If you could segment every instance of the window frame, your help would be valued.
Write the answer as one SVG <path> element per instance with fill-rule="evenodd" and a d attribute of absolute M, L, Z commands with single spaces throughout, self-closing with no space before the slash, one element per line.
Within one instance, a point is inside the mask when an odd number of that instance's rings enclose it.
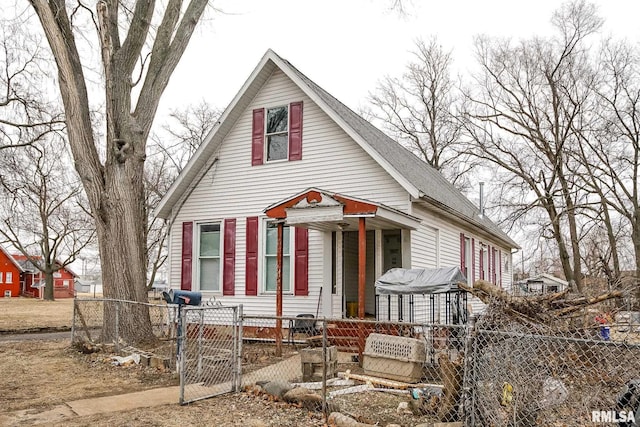
<path fill-rule="evenodd" d="M 276 105 L 264 108 L 264 151 L 263 153 L 264 163 L 271 163 L 284 162 L 289 160 L 289 154 L 290 146 L 289 148 L 290 126 L 290 104 L 286 104 L 282 105 Z M 279 108 L 285 108 L 287 113 L 286 118 L 286 131 L 268 133 L 268 126 L 269 110 L 281 109 Z M 286 135 L 286 154 L 284 158 L 270 160 L 268 155 L 270 142 L 269 136 Z"/>
<path fill-rule="evenodd" d="M 489 249 L 488 245 L 483 243 L 481 246 L 482 265 L 482 269 L 481 276 L 482 280 L 484 280 L 488 282 L 491 282 L 491 278 L 489 276 L 490 271 L 489 260 Z"/>
<path fill-rule="evenodd" d="M 0 284 L 5 283 L 3 282 L 4 276 L 3 278 L 4 272 L 0 271 Z"/>
<path fill-rule="evenodd" d="M 13 282 L 13 272 L 7 271 L 5 274 L 5 281 L 4 283 L 8 284 L 12 284 Z"/>
<path fill-rule="evenodd" d="M 259 240 L 259 264 L 258 262 L 259 275 L 258 279 L 259 281 L 260 293 L 264 295 L 275 295 L 278 290 L 267 290 L 267 236 L 268 224 L 275 221 L 267 217 L 260 221 Z M 295 242 L 295 227 L 286 225 L 289 229 L 289 255 L 283 254 L 283 261 L 285 256 L 289 256 L 289 289 L 285 289 L 285 284 L 283 279 L 283 295 L 294 295 L 295 269 L 295 257 L 294 259 L 295 250 L 294 246 Z M 275 258 L 278 255 L 269 255 Z"/>
<path fill-rule="evenodd" d="M 192 282 L 193 290 L 203 292 L 218 294 L 222 294 L 223 269 L 224 233 L 224 221 L 220 220 L 212 220 L 208 221 L 195 222 L 195 227 L 197 231 L 193 239 L 193 249 L 194 255 L 191 259 L 195 259 L 193 270 Z M 215 225 L 219 226 L 219 231 L 220 235 L 219 240 L 218 256 L 209 256 L 201 257 L 200 252 L 201 233 L 202 227 L 209 225 Z M 202 289 L 201 284 L 201 259 L 219 259 L 219 268 L 217 284 L 217 289 Z"/>

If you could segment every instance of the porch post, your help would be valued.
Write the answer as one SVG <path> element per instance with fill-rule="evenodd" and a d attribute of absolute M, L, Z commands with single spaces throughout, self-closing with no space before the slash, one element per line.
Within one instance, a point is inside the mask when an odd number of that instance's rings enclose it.
<path fill-rule="evenodd" d="M 277 249 L 276 258 L 277 262 L 276 275 L 276 351 L 276 357 L 282 357 L 282 322 L 281 315 L 282 317 L 283 295 L 282 276 L 283 262 L 283 221 L 279 221 L 277 224 Z"/>
<path fill-rule="evenodd" d="M 365 293 L 366 271 L 366 238 L 365 217 L 359 217 L 358 252 L 358 258 L 359 262 L 358 275 L 358 316 L 360 319 L 364 319 L 365 313 Z"/>

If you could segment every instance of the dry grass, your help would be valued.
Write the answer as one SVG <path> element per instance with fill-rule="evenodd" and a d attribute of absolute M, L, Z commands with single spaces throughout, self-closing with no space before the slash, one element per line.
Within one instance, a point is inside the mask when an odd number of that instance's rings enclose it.
<path fill-rule="evenodd" d="M 0 298 L 0 331 L 20 331 L 37 329 L 42 328 L 71 328 L 73 310 L 73 299 L 61 299 L 53 301 L 47 301 L 30 298 Z"/>
<path fill-rule="evenodd" d="M 139 366 L 123 367 L 115 367 L 105 360 L 108 355 L 103 354 L 83 355 L 70 348 L 68 340 L 49 341 L 0 342 L 0 371 L 10 374 L 0 376 L 0 408 L 7 412 L 23 409 L 33 409 L 44 410 L 65 402 L 84 398 L 127 393 L 167 385 L 176 385 L 177 381 L 173 374 Z"/>
<path fill-rule="evenodd" d="M 73 400 L 127 393 L 153 388 L 177 385 L 176 374 L 134 365 L 129 367 L 113 366 L 106 361 L 109 355 L 102 353 L 84 355 L 69 347 L 69 340 L 47 341 L 0 342 L 0 369 L 9 375 L 0 376 L 0 425 L 15 426 L 28 425 L 29 421 L 11 416 L 24 409 L 31 413 L 39 413 Z M 259 425 L 282 427 L 296 425 L 313 427 L 324 425 L 320 414 L 243 393 L 237 393 L 206 400 L 182 407 L 177 404 L 167 406 L 144 408 L 132 411 L 116 412 L 52 421 L 48 425 L 113 427 L 118 426 L 236 426 Z M 256 420 L 261 420 L 264 424 L 252 424 Z"/>

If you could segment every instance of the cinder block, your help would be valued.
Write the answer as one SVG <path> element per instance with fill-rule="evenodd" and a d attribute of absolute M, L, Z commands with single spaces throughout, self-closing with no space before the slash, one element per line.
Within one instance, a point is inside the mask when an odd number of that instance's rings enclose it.
<path fill-rule="evenodd" d="M 323 350 L 322 348 L 301 349 L 301 364 L 304 382 L 322 381 L 323 373 L 323 366 L 322 362 Z M 332 378 L 336 376 L 337 372 L 337 349 L 334 345 L 326 348 L 326 366 L 327 378 Z"/>

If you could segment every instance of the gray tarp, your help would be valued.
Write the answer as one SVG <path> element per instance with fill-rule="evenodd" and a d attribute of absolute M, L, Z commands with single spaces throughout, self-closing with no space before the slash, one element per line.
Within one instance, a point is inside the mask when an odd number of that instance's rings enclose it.
<path fill-rule="evenodd" d="M 466 283 L 467 281 L 459 267 L 446 267 L 448 268 L 424 269 L 411 269 L 395 268 L 391 269 L 385 273 L 375 282 L 376 294 L 430 294 L 443 293 L 458 290 L 456 283 L 461 282 Z"/>

